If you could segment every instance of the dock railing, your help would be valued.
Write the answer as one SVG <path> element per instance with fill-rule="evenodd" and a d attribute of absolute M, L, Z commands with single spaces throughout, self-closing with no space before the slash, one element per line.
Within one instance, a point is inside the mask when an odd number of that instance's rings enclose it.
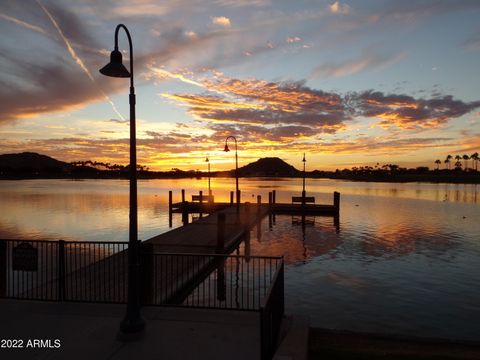
<path fill-rule="evenodd" d="M 267 294 L 262 301 L 260 308 L 261 358 L 263 360 L 272 359 L 278 344 L 282 320 L 284 315 L 284 263 L 282 261 L 276 271 Z"/>
<path fill-rule="evenodd" d="M 126 301 L 126 292 L 127 242 L 107 242 L 24 240 L 10 240 L 0 240 L 0 298 L 8 298 L 49 301 L 69 301 L 121 303 Z"/>
<path fill-rule="evenodd" d="M 89 242 L 24 240 L 0 240 L 0 298 L 9 298 L 33 300 L 125 303 L 127 299 L 128 284 L 127 279 L 127 256 L 128 242 Z M 148 247 L 141 246 L 141 300 L 144 305 L 161 305 L 254 311 L 259 311 L 264 300 L 271 292 L 272 285 L 283 262 L 282 257 L 268 257 L 215 254 L 168 253 L 145 251 Z"/>
<path fill-rule="evenodd" d="M 146 253 L 144 257 L 151 258 L 149 265 L 144 259 L 142 278 L 144 291 L 142 301 L 145 305 L 161 305 L 235 310 L 260 311 L 262 302 L 269 292 L 276 274 L 283 263 L 283 259 L 279 257 L 267 257 L 213 254 L 200 254 L 156 253 L 150 254 Z"/>

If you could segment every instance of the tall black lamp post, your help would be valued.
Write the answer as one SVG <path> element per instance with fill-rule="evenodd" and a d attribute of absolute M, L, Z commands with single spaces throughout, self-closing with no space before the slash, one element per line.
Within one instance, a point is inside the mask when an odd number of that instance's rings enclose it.
<path fill-rule="evenodd" d="M 305 188 L 305 180 L 306 174 L 305 165 L 306 161 L 305 157 L 305 153 L 304 153 L 302 161 L 303 163 L 303 182 L 302 199 L 302 203 L 305 204 L 306 191 Z"/>
<path fill-rule="evenodd" d="M 110 62 L 99 71 L 104 75 L 112 77 L 130 78 L 130 92 L 129 96 L 130 112 L 130 166 L 129 170 L 130 174 L 129 189 L 129 235 L 128 258 L 128 296 L 126 314 L 120 325 L 121 335 L 137 334 L 143 331 L 145 327 L 145 322 L 140 313 L 139 286 L 138 288 L 139 278 L 138 241 L 137 200 L 137 175 L 136 170 L 137 166 L 136 153 L 136 128 L 135 103 L 133 61 L 133 49 L 132 40 L 129 32 L 125 25 L 120 24 L 116 27 L 114 39 L 115 46 L 110 56 Z M 130 72 L 126 69 L 122 62 L 122 55 L 118 48 L 118 33 L 121 27 L 124 29 L 128 38 L 130 57 Z"/>
<path fill-rule="evenodd" d="M 236 168 L 235 168 L 236 188 L 236 196 L 237 210 L 240 202 L 239 181 L 238 172 L 238 154 L 237 141 L 235 137 L 233 136 L 228 136 L 225 141 L 225 146 L 224 150 L 225 152 L 229 152 L 230 150 L 228 146 L 228 141 L 229 139 L 233 139 L 235 143 L 235 162 Z"/>
<path fill-rule="evenodd" d="M 210 161 L 208 157 L 207 155 L 205 162 L 207 162 L 208 166 L 208 195 L 210 200 L 211 194 L 212 196 L 211 190 L 211 186 L 210 169 Z"/>

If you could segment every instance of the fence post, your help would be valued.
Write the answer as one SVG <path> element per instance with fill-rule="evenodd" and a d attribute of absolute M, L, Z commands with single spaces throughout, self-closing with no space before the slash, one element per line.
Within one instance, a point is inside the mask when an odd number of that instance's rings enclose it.
<path fill-rule="evenodd" d="M 225 235 L 225 229 L 226 217 L 225 213 L 218 213 L 217 218 L 217 253 L 223 253 L 224 249 Z"/>
<path fill-rule="evenodd" d="M 272 203 L 275 204 L 276 202 L 276 190 L 273 190 L 272 193 Z"/>
<path fill-rule="evenodd" d="M 141 285 L 141 305 L 154 305 L 154 291 L 153 287 L 154 281 L 154 258 L 153 260 L 154 247 L 152 243 L 144 243 L 140 242 L 139 245 L 140 250 L 141 268 Z"/>
<path fill-rule="evenodd" d="M 185 201 L 185 189 L 181 189 L 181 198 L 183 204 Z"/>
<path fill-rule="evenodd" d="M 271 209 L 272 206 L 272 192 L 267 193 L 269 194 L 269 205 Z"/>
<path fill-rule="evenodd" d="M 199 191 L 199 217 L 202 218 L 202 213 L 203 197 L 203 191 Z"/>
<path fill-rule="evenodd" d="M 58 243 L 58 262 L 57 266 L 58 266 L 57 270 L 58 278 L 58 287 L 57 300 L 60 301 L 64 301 L 65 299 L 65 241 L 63 240 L 59 240 Z"/>
<path fill-rule="evenodd" d="M 3 240 L 0 240 L 0 298 L 6 297 L 7 295 L 7 242 Z"/>
<path fill-rule="evenodd" d="M 234 199 L 234 193 L 232 190 L 230 193 L 230 205 L 233 205 Z"/>
<path fill-rule="evenodd" d="M 169 212 L 169 227 L 171 228 L 173 224 L 172 209 L 173 211 L 173 195 L 171 189 L 169 192 L 169 208 L 168 206 Z"/>

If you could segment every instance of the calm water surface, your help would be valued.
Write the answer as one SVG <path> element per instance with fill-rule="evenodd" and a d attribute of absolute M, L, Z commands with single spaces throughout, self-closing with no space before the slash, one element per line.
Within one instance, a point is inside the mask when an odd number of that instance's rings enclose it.
<path fill-rule="evenodd" d="M 316 197 L 316 203 L 332 203 L 332 192 L 338 191 L 342 193 L 340 225 L 338 230 L 330 217 L 310 217 L 307 226 L 297 225 L 291 216 L 277 216 L 271 226 L 267 217 L 251 233 L 251 255 L 284 255 L 286 260 L 286 296 L 287 312 L 308 315 L 313 326 L 360 331 L 449 338 L 480 341 L 480 211 L 477 185 L 411 183 L 407 184 L 369 183 L 317 179 L 307 181 L 307 194 Z M 116 180 L 24 180 L 26 181 L 0 181 L 0 237 L 18 239 L 54 239 L 103 241 L 107 240 L 124 241 L 128 240 L 128 181 Z M 168 230 L 168 190 L 174 190 L 174 198 L 180 199 L 180 189 L 185 188 L 188 194 L 206 191 L 206 180 L 152 180 L 139 182 L 139 238 L 146 239 Z M 289 179 L 241 179 L 243 201 L 256 201 L 256 194 L 267 200 L 269 191 L 276 190 L 278 202 L 289 202 L 292 195 L 300 195 L 302 181 Z M 211 179 L 216 201 L 227 200 L 235 181 L 231 179 Z M 181 226 L 180 217 L 174 217 L 174 226 Z"/>

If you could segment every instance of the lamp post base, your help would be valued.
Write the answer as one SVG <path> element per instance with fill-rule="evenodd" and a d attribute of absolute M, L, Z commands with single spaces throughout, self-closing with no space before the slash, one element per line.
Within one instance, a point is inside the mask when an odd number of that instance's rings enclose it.
<path fill-rule="evenodd" d="M 118 340 L 124 342 L 134 341 L 139 339 L 144 336 L 146 323 L 144 319 L 141 316 L 135 319 L 131 319 L 125 318 L 120 324 L 120 328 L 117 337 Z"/>

